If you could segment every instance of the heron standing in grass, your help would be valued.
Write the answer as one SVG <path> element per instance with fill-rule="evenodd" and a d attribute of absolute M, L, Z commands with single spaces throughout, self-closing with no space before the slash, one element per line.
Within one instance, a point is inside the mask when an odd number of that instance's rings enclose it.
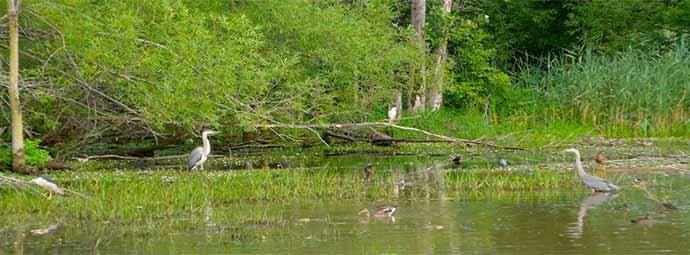
<path fill-rule="evenodd" d="M 199 169 L 203 170 L 203 165 L 206 160 L 210 154 L 211 150 L 210 143 L 208 137 L 210 135 L 217 134 L 218 132 L 210 130 L 204 130 L 202 133 L 202 137 L 203 145 L 195 148 L 190 154 L 188 161 L 188 169 L 192 170 Z"/>
<path fill-rule="evenodd" d="M 584 185 L 591 189 L 594 192 L 615 192 L 619 190 L 619 187 L 613 184 L 608 181 L 598 177 L 587 174 L 584 170 L 582 165 L 580 153 L 577 149 L 572 148 L 564 150 L 564 152 L 569 152 L 575 154 L 575 168 L 577 172 L 579 177 L 582 181 Z"/>
<path fill-rule="evenodd" d="M 398 111 L 396 106 L 394 106 L 390 108 L 388 112 L 388 122 L 392 124 L 393 123 L 396 121 L 397 117 L 397 115 Z"/>
<path fill-rule="evenodd" d="M 57 185 L 54 181 L 47 177 L 43 176 L 39 176 L 39 177 L 32 179 L 30 182 L 35 184 L 40 187 L 48 191 L 49 193 L 48 197 L 50 198 L 54 194 L 60 195 L 64 195 L 64 190 Z"/>

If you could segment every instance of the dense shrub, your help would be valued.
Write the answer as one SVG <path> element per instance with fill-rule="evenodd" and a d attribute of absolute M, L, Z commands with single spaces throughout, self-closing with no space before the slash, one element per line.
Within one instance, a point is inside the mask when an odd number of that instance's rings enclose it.
<path fill-rule="evenodd" d="M 149 1 L 25 1 L 21 23 L 26 29 L 22 49 L 32 57 L 22 59 L 23 75 L 26 80 L 32 80 L 39 84 L 28 91 L 25 101 L 29 126 L 40 133 L 62 133 L 90 131 L 99 136 L 109 132 L 124 132 L 135 137 L 156 132 L 165 134 L 192 130 L 204 125 L 229 130 L 251 129 L 254 124 L 281 122 L 318 122 L 365 119 L 372 110 L 372 106 L 391 101 L 391 89 L 406 85 L 405 76 L 401 71 L 414 60 L 414 54 L 399 37 L 406 32 L 391 25 L 391 14 L 384 5 L 313 4 L 306 1 L 251 1 L 247 2 Z"/>
<path fill-rule="evenodd" d="M 30 166 L 39 167 L 45 165 L 51 158 L 49 152 L 39 146 L 40 142 L 41 141 L 35 140 L 28 139 L 30 140 L 25 140 L 25 156 L 26 164 Z M 0 169 L 5 167 L 9 168 L 12 164 L 12 154 L 10 144 L 0 144 Z"/>

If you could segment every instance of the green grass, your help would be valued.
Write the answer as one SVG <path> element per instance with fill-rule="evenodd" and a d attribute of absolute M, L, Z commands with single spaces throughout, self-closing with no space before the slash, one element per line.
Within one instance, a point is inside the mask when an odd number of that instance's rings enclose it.
<path fill-rule="evenodd" d="M 463 111 L 457 110 L 442 110 L 437 112 L 428 112 L 413 118 L 402 119 L 401 125 L 411 126 L 437 133 L 467 139 L 476 139 L 492 141 L 502 145 L 518 146 L 534 148 L 541 147 L 545 145 L 560 143 L 572 143 L 583 137 L 595 134 L 593 127 L 569 121 L 557 121 L 549 122 L 537 121 L 536 117 L 523 114 L 514 114 L 506 117 L 494 116 L 488 116 L 472 110 Z M 395 135 L 402 135 L 401 131 Z"/>
<path fill-rule="evenodd" d="M 690 50 L 682 43 L 674 49 L 663 54 L 653 55 L 649 53 L 630 50 L 614 56 L 602 56 L 588 53 L 577 61 L 555 61 L 547 71 L 527 68 L 516 76 L 514 87 L 502 97 L 496 97 L 491 109 L 446 109 L 436 112 L 428 112 L 412 116 L 404 116 L 400 124 L 415 127 L 446 135 L 469 139 L 482 139 L 494 141 L 501 144 L 536 148 L 548 145 L 571 143 L 588 136 L 600 136 L 621 138 L 640 137 L 690 137 Z M 396 136 L 406 136 L 405 132 L 394 131 Z"/>
<path fill-rule="evenodd" d="M 49 200 L 40 192 L 4 188 L 0 189 L 0 210 L 4 216 L 29 215 L 33 217 L 62 217 L 92 220 L 106 220 L 111 222 L 146 223 L 168 218 L 179 218 L 201 216 L 208 205 L 223 207 L 268 203 L 308 201 L 382 201 L 415 200 L 430 195 L 435 197 L 444 192 L 480 192 L 489 193 L 502 191 L 511 192 L 529 192 L 577 187 L 572 175 L 551 171 L 519 171 L 510 173 L 491 170 L 453 171 L 440 173 L 442 181 L 425 179 L 425 181 L 410 179 L 415 184 L 403 190 L 395 191 L 395 184 L 401 175 L 395 172 L 381 171 L 370 183 L 364 182 L 360 171 L 344 170 L 321 170 L 292 169 L 286 170 L 231 171 L 227 172 L 192 172 L 157 171 L 149 172 L 121 171 L 81 171 L 60 173 L 53 176 L 56 181 L 66 188 L 87 195 L 87 199 L 76 196 L 56 196 Z M 263 214 L 250 210 L 237 216 L 239 221 L 266 220 Z"/>

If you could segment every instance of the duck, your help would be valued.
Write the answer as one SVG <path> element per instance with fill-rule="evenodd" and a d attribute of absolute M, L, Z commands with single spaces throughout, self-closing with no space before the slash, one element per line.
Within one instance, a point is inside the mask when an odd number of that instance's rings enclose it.
<path fill-rule="evenodd" d="M 362 209 L 358 214 L 361 215 L 365 215 L 366 217 L 383 218 L 387 218 L 394 217 L 394 215 L 397 210 L 397 208 L 393 206 L 380 206 L 382 207 L 377 207 L 372 214 L 370 210 L 367 208 Z"/>
<path fill-rule="evenodd" d="M 367 182 L 369 182 L 371 179 L 373 175 L 373 164 L 369 163 L 364 167 L 363 172 L 364 170 L 364 180 Z"/>

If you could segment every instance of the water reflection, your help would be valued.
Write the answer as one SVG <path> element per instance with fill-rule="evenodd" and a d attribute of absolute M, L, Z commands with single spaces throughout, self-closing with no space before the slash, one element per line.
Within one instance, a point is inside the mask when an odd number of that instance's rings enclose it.
<path fill-rule="evenodd" d="M 618 194 L 613 193 L 609 193 L 595 192 L 590 196 L 582 200 L 580 207 L 578 212 L 577 221 L 573 223 L 568 227 L 567 231 L 567 235 L 572 238 L 578 239 L 582 237 L 583 233 L 584 223 L 584 219 L 587 215 L 588 210 L 596 207 L 618 196 Z"/>

